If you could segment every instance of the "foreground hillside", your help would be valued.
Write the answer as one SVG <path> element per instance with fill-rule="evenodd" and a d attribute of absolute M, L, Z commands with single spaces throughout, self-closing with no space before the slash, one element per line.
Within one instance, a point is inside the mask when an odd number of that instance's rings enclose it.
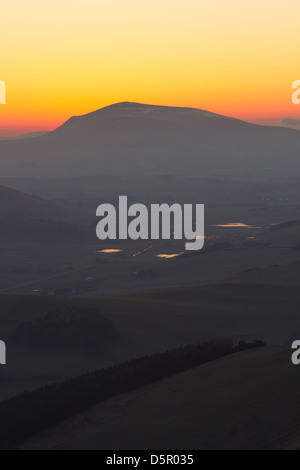
<path fill-rule="evenodd" d="M 300 445 L 300 379 L 298 371 L 291 363 L 289 349 L 281 348 L 266 348 L 241 353 L 204 365 L 133 392 L 117 397 L 63 422 L 22 445 L 21 449 L 173 449 L 298 449 Z"/>
<path fill-rule="evenodd" d="M 5 370 L 5 375 L 1 383 L 0 399 L 4 399 L 36 388 L 131 359 L 214 338 L 231 338 L 235 341 L 243 340 L 252 341 L 258 338 L 272 345 L 288 345 L 300 336 L 299 304 L 300 300 L 299 278 L 300 261 L 290 264 L 245 272 L 217 283 L 202 284 L 196 287 L 166 290 L 120 297 L 82 298 L 62 298 L 51 296 L 20 296 L 0 295 L 0 318 L 2 326 L 1 335 L 7 344 L 9 353 L 9 364 Z M 32 339 L 24 337 L 22 341 L 16 341 L 15 332 L 28 323 L 37 322 L 43 326 L 43 319 L 50 315 L 55 323 L 55 315 L 61 309 L 80 308 L 96 309 L 97 313 L 113 323 L 117 335 L 104 344 L 102 342 L 88 349 L 82 344 L 67 344 L 67 350 L 61 349 L 59 339 L 51 338 L 52 345 L 50 349 L 42 348 L 40 344 L 32 345 Z M 45 327 L 40 334 L 49 334 Z"/>

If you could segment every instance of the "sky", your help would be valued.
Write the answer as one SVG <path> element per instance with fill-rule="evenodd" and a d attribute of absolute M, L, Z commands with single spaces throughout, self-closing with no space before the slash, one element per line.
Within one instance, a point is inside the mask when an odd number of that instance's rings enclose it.
<path fill-rule="evenodd" d="M 7 105 L 0 105 L 0 135 L 54 129 L 70 117 L 87 113 L 116 102 L 130 101 L 173 106 L 196 107 L 258 123 L 278 124 L 284 118 L 300 118 L 300 106 L 292 105 L 292 83 L 300 78 L 299 28 L 300 20 L 300 0 L 84 0 L 0 0 L 0 80 L 5 81 L 7 89 Z"/>

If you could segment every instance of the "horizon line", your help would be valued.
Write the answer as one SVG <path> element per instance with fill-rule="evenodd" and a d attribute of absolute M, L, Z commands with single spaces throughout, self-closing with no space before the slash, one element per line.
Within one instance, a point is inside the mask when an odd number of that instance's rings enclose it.
<path fill-rule="evenodd" d="M 299 119 L 299 129 L 297 127 L 285 124 L 284 121 L 288 121 L 291 117 L 287 116 L 281 119 L 282 120 L 271 124 L 270 120 L 261 120 L 256 122 L 238 118 L 236 117 L 219 113 L 205 109 L 191 106 L 177 106 L 153 104 L 146 103 L 135 101 L 120 101 L 93 110 L 86 113 L 75 115 L 77 114 L 72 115 L 60 124 L 53 128 L 44 130 L 37 128 L 28 127 L 28 131 L 26 131 L 26 126 L 22 127 L 18 133 L 17 128 L 10 127 L 13 131 L 9 133 L 8 129 L 0 126 L 0 140 L 13 140 L 19 138 L 29 138 L 31 134 L 47 134 L 55 131 L 63 126 L 71 120 L 74 119 L 92 115 L 103 110 L 122 105 L 131 105 L 152 107 L 159 108 L 164 108 L 178 110 L 190 110 L 206 112 L 212 115 L 243 122 L 251 125 L 255 125 L 263 127 L 281 127 L 295 130 L 300 130 L 300 116 Z M 297 119 L 293 119 L 294 123 L 298 121 Z M 32 138 L 39 137 L 33 135 Z"/>

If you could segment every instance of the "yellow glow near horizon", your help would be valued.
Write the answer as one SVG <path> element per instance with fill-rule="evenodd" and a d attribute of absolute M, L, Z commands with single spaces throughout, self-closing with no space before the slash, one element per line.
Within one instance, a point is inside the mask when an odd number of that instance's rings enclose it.
<path fill-rule="evenodd" d="M 120 249 L 105 249 L 103 250 L 97 251 L 97 253 L 105 253 L 105 254 L 120 253 L 124 251 Z"/>
<path fill-rule="evenodd" d="M 169 254 L 171 255 L 166 254 L 162 254 L 156 255 L 157 258 L 164 259 L 172 259 L 176 258 L 180 256 L 185 253 L 180 253 L 176 254 Z"/>
<path fill-rule="evenodd" d="M 215 227 L 224 228 L 240 228 L 257 229 L 261 229 L 262 227 L 252 225 L 248 225 L 243 223 L 230 223 L 226 224 L 221 224 L 215 225 Z"/>
<path fill-rule="evenodd" d="M 291 103 L 291 86 L 293 81 L 299 79 L 299 34 L 300 0 L 209 0 L 126 0 L 2 0 L 0 9 L 1 17 L 0 39 L 1 47 L 0 79 L 7 83 L 7 104 L 0 107 L 0 133 L 19 130 L 29 131 L 54 128 L 73 115 L 83 114 L 113 103 L 123 101 L 135 101 L 154 104 L 197 107 L 255 122 L 277 122 L 286 117 L 299 117 L 300 108 Z"/>

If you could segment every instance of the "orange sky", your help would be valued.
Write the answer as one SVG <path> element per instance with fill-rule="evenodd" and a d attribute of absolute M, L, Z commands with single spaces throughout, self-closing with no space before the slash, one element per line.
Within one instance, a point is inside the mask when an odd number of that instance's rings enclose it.
<path fill-rule="evenodd" d="M 0 105 L 0 134 L 17 133 L 55 128 L 71 116 L 83 114 L 118 101 L 133 101 L 156 104 L 197 107 L 255 122 L 279 122 L 286 117 L 300 118 L 300 107 L 291 104 L 292 82 L 300 78 L 299 47 L 300 0 L 119 0 L 2 0 L 0 8 L 0 38 L 1 44 L 0 79 L 7 83 L 7 105 Z"/>

